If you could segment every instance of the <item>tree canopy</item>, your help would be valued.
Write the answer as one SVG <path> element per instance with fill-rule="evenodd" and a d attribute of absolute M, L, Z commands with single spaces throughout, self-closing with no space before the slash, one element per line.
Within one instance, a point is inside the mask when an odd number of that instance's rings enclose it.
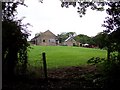
<path fill-rule="evenodd" d="M 92 38 L 88 36 L 83 34 L 78 34 L 80 35 L 75 36 L 75 40 L 78 42 L 83 43 L 81 44 L 86 44 L 87 43 L 88 44 L 92 44 Z"/>
<path fill-rule="evenodd" d="M 74 32 L 62 32 L 62 33 L 57 35 L 58 37 L 58 41 L 59 39 L 60 43 L 64 42 L 64 40 L 65 40 L 69 37 L 73 37 L 77 34 Z"/>

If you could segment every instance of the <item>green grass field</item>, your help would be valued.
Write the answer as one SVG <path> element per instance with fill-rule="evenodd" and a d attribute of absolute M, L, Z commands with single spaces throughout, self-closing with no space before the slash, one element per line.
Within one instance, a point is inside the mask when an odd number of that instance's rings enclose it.
<path fill-rule="evenodd" d="M 48 68 L 57 68 L 71 66 L 85 65 L 88 59 L 90 59 L 92 57 L 101 57 L 105 58 L 106 56 L 106 51 L 104 50 L 89 48 L 76 47 L 60 46 L 32 46 L 31 45 L 32 49 L 30 49 L 28 56 L 29 60 L 30 61 L 28 61 L 31 66 L 40 67 L 38 66 L 42 65 L 42 61 L 41 63 L 42 57 L 42 52 L 45 52 L 46 53 L 47 65 Z"/>

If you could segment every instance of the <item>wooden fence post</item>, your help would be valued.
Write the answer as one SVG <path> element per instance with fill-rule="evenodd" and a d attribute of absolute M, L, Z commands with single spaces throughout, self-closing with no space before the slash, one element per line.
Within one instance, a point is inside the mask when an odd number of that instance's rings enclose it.
<path fill-rule="evenodd" d="M 44 73 L 44 74 L 46 81 L 47 79 L 47 68 L 46 59 L 46 55 L 44 51 L 42 54 L 43 63 Z"/>

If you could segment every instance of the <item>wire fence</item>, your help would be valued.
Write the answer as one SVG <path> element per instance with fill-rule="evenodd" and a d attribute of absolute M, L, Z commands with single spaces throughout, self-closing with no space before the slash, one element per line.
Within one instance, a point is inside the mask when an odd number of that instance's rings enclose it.
<path fill-rule="evenodd" d="M 47 78 L 47 72 L 46 59 L 45 53 L 38 54 L 41 56 L 39 56 L 39 60 L 32 60 L 29 62 L 28 63 L 28 72 L 32 74 L 33 74 L 33 76 L 41 78 Z"/>
<path fill-rule="evenodd" d="M 29 74 L 34 77 L 38 77 L 42 78 L 43 76 L 43 67 L 42 62 L 43 64 L 42 59 L 42 54 L 39 54 L 39 59 L 35 60 L 29 60 L 28 58 L 27 70 L 28 68 L 28 74 Z"/>

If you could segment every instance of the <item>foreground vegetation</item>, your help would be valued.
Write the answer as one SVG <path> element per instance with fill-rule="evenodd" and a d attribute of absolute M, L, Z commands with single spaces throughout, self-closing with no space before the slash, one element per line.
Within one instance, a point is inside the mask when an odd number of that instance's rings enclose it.
<path fill-rule="evenodd" d="M 57 68 L 61 67 L 74 66 L 85 65 L 89 58 L 90 59 L 92 57 L 98 57 L 105 58 L 106 56 L 106 52 L 107 51 L 98 49 L 90 48 L 76 47 L 60 46 L 31 46 L 31 49 L 30 49 L 28 57 L 29 59 L 28 61 L 29 65 L 33 66 L 38 67 L 42 65 L 42 52 L 45 52 L 46 54 L 46 56 L 48 68 Z"/>

